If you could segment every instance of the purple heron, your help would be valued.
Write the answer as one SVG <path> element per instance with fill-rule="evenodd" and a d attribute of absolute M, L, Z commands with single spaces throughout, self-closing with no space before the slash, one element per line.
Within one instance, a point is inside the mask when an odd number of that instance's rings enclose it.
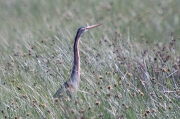
<path fill-rule="evenodd" d="M 71 98 L 72 95 L 70 94 L 76 94 L 76 92 L 79 86 L 80 78 L 80 62 L 79 47 L 79 40 L 82 34 L 90 29 L 97 27 L 103 24 L 95 24 L 97 25 L 93 25 L 85 27 L 80 27 L 77 32 L 76 36 L 74 40 L 74 48 L 73 46 L 74 50 L 73 48 L 74 52 L 74 62 L 71 75 L 69 80 L 66 81 L 57 91 L 53 96 L 54 98 L 57 97 L 60 99 L 63 95 L 63 94 L 65 91 L 70 98 Z"/>

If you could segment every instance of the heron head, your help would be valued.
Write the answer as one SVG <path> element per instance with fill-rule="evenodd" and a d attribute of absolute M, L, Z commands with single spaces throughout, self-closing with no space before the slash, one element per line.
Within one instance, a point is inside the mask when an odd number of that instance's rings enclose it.
<path fill-rule="evenodd" d="M 82 34 L 90 29 L 97 27 L 103 24 L 97 24 L 95 25 L 88 26 L 86 27 L 80 27 L 77 32 L 78 36 L 81 36 Z"/>
<path fill-rule="evenodd" d="M 81 35 L 85 32 L 89 30 L 86 29 L 86 27 L 80 27 L 77 32 L 80 36 Z"/>

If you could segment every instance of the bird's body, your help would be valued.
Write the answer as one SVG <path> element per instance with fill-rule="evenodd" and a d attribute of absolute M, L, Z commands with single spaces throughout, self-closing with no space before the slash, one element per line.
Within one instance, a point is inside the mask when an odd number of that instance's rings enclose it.
<path fill-rule="evenodd" d="M 75 38 L 73 50 L 74 50 L 74 62 L 71 75 L 70 79 L 65 82 L 61 87 L 54 95 L 53 97 L 58 97 L 60 99 L 63 95 L 64 92 L 66 92 L 69 97 L 72 97 L 72 94 L 76 94 L 76 92 L 79 86 L 80 78 L 80 62 L 79 47 L 79 42 L 81 35 L 85 32 L 90 29 L 101 25 L 102 24 L 98 24 L 96 25 L 95 25 L 84 27 L 79 28 L 78 30 Z"/>

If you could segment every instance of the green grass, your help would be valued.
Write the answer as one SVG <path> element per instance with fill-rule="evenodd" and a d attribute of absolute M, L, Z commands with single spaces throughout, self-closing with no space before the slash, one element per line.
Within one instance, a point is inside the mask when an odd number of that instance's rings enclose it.
<path fill-rule="evenodd" d="M 128 0 L 121 0 L 101 1 L 95 0 L 87 1 L 69 0 L 63 1 L 25 0 L 23 2 L 19 0 L 9 0 L 7 1 L 0 1 L 0 88 L 0 118 L 75 118 L 109 118 L 138 119 L 145 118 L 149 119 L 156 118 L 162 119 L 166 118 L 175 119 L 180 119 L 180 79 L 180 55 L 179 57 L 180 45 L 180 26 L 180 7 L 179 9 L 180 2 L 177 0 L 136 0 L 132 1 Z M 81 68 L 81 80 L 80 85 L 76 100 L 66 98 L 61 102 L 54 99 L 52 96 L 61 85 L 69 78 L 71 71 L 73 59 L 73 54 L 72 50 L 74 39 L 76 32 L 79 27 L 97 23 L 103 23 L 103 25 L 84 34 L 80 42 Z"/>

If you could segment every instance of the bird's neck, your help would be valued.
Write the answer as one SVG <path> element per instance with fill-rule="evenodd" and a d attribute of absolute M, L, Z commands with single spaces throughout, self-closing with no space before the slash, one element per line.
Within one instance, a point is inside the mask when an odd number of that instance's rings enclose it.
<path fill-rule="evenodd" d="M 72 73 L 71 77 L 77 76 L 75 77 L 78 78 L 74 80 L 78 80 L 79 83 L 80 77 L 80 61 L 79 48 L 79 40 L 80 36 L 76 36 L 74 44 L 74 61 Z"/>

